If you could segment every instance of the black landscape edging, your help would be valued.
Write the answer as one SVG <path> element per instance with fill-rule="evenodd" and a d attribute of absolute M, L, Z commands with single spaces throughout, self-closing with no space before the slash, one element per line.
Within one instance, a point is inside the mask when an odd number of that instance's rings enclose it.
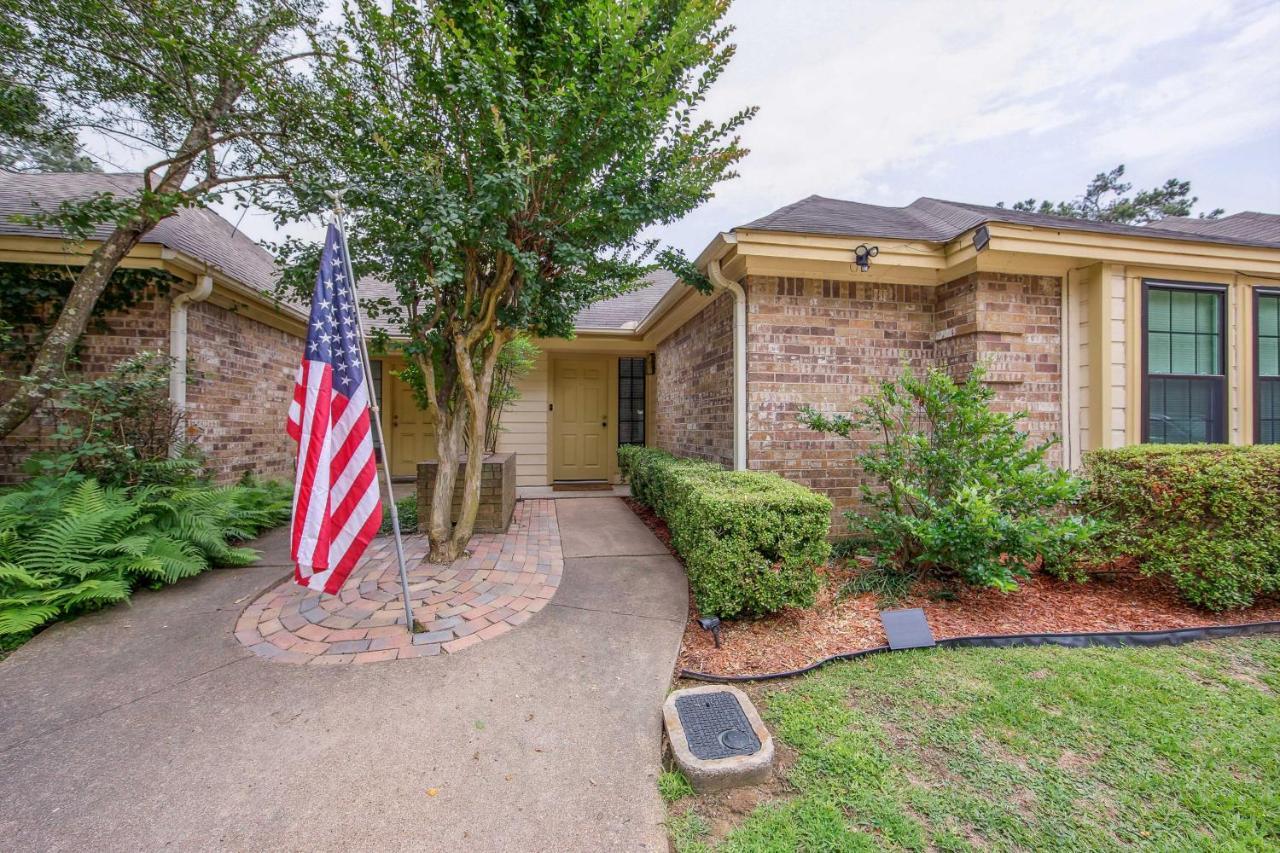
<path fill-rule="evenodd" d="M 1050 646 L 1081 648 L 1093 646 L 1118 647 L 1175 645 L 1203 640 L 1280 632 L 1280 620 L 1242 624 L 1166 630 L 1127 632 L 1094 632 L 967 636 L 938 640 L 935 646 L 950 648 L 996 648 Z M 712 683 L 728 683 L 775 680 L 804 674 L 832 662 L 849 660 L 892 651 L 886 645 L 829 656 L 799 669 L 773 673 L 746 675 L 718 675 L 681 669 L 680 677 Z"/>

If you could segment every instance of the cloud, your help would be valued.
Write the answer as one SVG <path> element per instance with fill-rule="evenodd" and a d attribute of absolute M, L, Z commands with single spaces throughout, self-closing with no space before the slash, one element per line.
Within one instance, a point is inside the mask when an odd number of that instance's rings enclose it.
<path fill-rule="evenodd" d="M 1251 2 L 1203 4 L 1202 0 L 1133 0 L 1124 3 L 932 2 L 863 3 L 837 2 L 774 3 L 769 0 L 739 0 L 730 13 L 739 52 L 706 107 L 710 115 L 724 115 L 747 103 L 761 109 L 742 136 L 751 153 L 740 166 L 741 178 L 720 188 L 714 201 L 661 234 L 694 253 L 715 233 L 812 193 L 901 204 L 911 200 L 908 190 L 945 194 L 947 189 L 926 186 L 944 160 L 956 172 L 993 166 L 975 159 L 985 144 L 1009 152 L 1012 140 L 1023 140 L 1013 160 L 995 165 L 1006 172 L 1054 161 L 1073 172 L 1072 186 L 1118 162 L 1150 161 L 1154 167 L 1183 167 L 1201 153 L 1280 128 L 1280 50 L 1280 5 Z"/>

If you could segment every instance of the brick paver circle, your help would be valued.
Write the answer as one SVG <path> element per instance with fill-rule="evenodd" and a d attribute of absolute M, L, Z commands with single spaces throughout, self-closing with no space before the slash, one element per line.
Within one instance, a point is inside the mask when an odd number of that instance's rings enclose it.
<path fill-rule="evenodd" d="M 427 542 L 425 535 L 404 537 L 411 599 L 415 618 L 427 630 L 411 635 L 405 630 L 403 604 L 394 544 L 388 536 L 376 539 L 336 596 L 325 596 L 286 580 L 251 603 L 237 621 L 235 637 L 257 655 L 276 662 L 317 665 L 372 662 L 453 653 L 502 634 L 527 621 L 553 597 L 561 580 L 564 563 L 553 499 L 518 501 L 512 525 L 505 534 L 475 534 L 468 545 L 469 554 L 449 565 L 426 562 Z"/>

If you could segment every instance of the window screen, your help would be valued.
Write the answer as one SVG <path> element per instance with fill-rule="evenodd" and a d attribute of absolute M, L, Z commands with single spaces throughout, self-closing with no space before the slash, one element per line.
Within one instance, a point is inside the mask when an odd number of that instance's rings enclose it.
<path fill-rule="evenodd" d="M 1153 443 L 1195 443 L 1225 441 L 1224 292 L 1216 290 L 1150 285 L 1146 287 L 1146 333 L 1147 395 L 1146 440 Z"/>
<path fill-rule="evenodd" d="M 1256 441 L 1263 444 L 1280 444 L 1280 292 L 1258 292 L 1256 298 L 1256 358 L 1257 372 L 1255 393 L 1257 410 Z"/>
<path fill-rule="evenodd" d="M 646 359 L 642 357 L 621 357 L 619 361 L 618 399 L 619 403 L 618 428 L 618 445 L 643 445 L 645 441 L 645 422 L 644 418 L 645 396 L 645 369 Z"/>

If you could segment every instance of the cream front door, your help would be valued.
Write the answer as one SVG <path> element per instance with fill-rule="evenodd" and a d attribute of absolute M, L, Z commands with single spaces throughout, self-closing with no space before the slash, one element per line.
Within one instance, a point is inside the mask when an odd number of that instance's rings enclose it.
<path fill-rule="evenodd" d="M 396 377 L 388 377 L 391 388 L 390 460 L 392 476 L 416 476 L 418 463 L 435 458 L 433 424 L 427 412 L 418 407 L 410 386 Z"/>
<path fill-rule="evenodd" d="M 558 480 L 607 480 L 609 475 L 608 359 L 590 359 L 556 360 L 553 379 L 552 432 L 555 453 L 553 479 Z"/>

